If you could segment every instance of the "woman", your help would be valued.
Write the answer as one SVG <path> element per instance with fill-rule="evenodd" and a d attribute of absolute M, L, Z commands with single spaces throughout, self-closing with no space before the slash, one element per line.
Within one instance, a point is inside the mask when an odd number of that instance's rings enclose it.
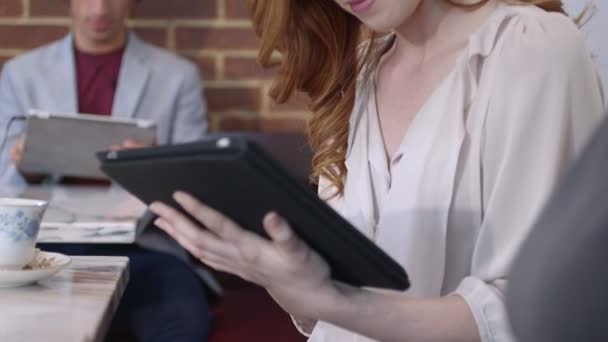
<path fill-rule="evenodd" d="M 412 288 L 403 294 L 356 288 L 332 281 L 328 264 L 293 233 L 284 219 L 270 212 L 263 221 L 272 241 L 266 241 L 238 227 L 233 221 L 180 191 L 174 197 L 198 222 L 192 222 L 168 206 L 156 202 L 150 208 L 160 216 L 156 223 L 207 264 L 262 285 L 314 341 L 406 340 L 411 341 L 512 341 L 502 300 L 511 261 L 562 169 L 573 160 L 601 118 L 603 103 L 595 70 L 576 25 L 561 12 L 561 1 L 318 0 L 251 1 L 255 28 L 262 41 L 261 62 L 269 66 L 273 51 L 281 52 L 280 71 L 271 94 L 280 103 L 297 89 L 310 95 L 314 114 L 310 122 L 310 139 L 315 150 L 314 175 L 319 176 L 320 195 L 401 264 L 411 277 Z M 363 25 L 375 32 L 390 32 L 381 39 L 372 39 L 358 49 L 358 39 L 365 36 Z"/>

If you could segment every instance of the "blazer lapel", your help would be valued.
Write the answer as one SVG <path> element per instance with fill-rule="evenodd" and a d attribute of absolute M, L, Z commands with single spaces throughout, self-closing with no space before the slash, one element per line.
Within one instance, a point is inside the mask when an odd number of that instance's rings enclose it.
<path fill-rule="evenodd" d="M 146 55 L 142 49 L 144 48 L 143 43 L 135 34 L 130 33 L 124 55 L 119 76 L 117 88 L 115 92 L 112 115 L 116 117 L 133 117 L 141 100 L 149 75 L 150 71 L 145 62 Z"/>
<path fill-rule="evenodd" d="M 49 62 L 47 69 L 48 90 L 52 93 L 55 102 L 55 106 L 54 110 L 64 113 L 77 113 L 78 109 L 77 92 L 77 85 L 73 39 L 72 34 L 70 34 L 59 42 L 59 47 L 53 57 Z M 51 109 L 49 108 L 41 108 L 44 109 Z"/>

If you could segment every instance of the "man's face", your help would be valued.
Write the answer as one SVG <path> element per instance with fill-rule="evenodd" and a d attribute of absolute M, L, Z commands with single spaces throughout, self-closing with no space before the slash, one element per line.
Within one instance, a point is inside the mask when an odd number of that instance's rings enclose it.
<path fill-rule="evenodd" d="M 74 23 L 74 30 L 78 31 L 79 35 L 91 42 L 103 44 L 113 41 L 122 34 L 125 28 L 125 21 L 129 16 L 136 0 L 70 0 L 71 13 Z"/>

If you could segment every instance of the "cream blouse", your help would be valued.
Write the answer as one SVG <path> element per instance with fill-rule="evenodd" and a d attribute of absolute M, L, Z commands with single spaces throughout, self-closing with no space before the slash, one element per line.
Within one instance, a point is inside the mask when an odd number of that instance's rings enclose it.
<path fill-rule="evenodd" d="M 503 300 L 510 264 L 557 179 L 583 148 L 587 139 L 603 117 L 603 101 L 596 72 L 580 31 L 571 20 L 561 14 L 549 13 L 532 6 L 500 5 L 482 27 L 471 36 L 467 47 L 453 70 L 416 115 L 393 160 L 387 160 L 378 123 L 373 82 L 360 82 L 355 105 L 351 118 L 346 164 L 348 171 L 344 195 L 328 201 L 334 208 L 380 246 L 407 270 L 413 287 L 402 295 L 416 297 L 433 297 L 457 294 L 464 298 L 474 316 L 482 341 L 513 341 L 505 313 Z M 365 341 L 369 339 L 324 322 L 318 322 L 309 339 L 316 342 Z M 321 179 L 320 194 L 323 198 L 332 190 L 327 181 Z"/>

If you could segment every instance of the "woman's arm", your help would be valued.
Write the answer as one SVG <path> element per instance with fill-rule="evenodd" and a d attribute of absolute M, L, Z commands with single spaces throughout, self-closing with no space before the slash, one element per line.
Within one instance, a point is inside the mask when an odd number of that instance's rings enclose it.
<path fill-rule="evenodd" d="M 477 326 L 468 306 L 461 296 L 453 295 L 439 298 L 419 299 L 350 287 L 341 287 L 341 294 L 334 307 L 328 313 L 324 315 L 323 320 L 373 338 L 384 341 L 480 341 Z"/>
<path fill-rule="evenodd" d="M 175 200 L 207 229 L 203 228 L 174 209 L 159 203 L 154 203 L 150 209 L 160 217 L 155 224 L 171 235 L 194 255 L 210 266 L 236 275 L 265 287 L 282 308 L 296 317 L 308 317 L 332 323 L 378 340 L 386 341 L 407 339 L 413 341 L 479 341 L 476 324 L 464 300 L 458 296 L 433 299 L 408 299 L 403 294 L 379 292 L 335 283 L 331 278 L 328 264 L 293 233 L 287 222 L 275 214 L 266 215 L 264 226 L 272 240 L 268 241 L 240 227 L 228 218 L 184 193 L 176 193 Z"/>

